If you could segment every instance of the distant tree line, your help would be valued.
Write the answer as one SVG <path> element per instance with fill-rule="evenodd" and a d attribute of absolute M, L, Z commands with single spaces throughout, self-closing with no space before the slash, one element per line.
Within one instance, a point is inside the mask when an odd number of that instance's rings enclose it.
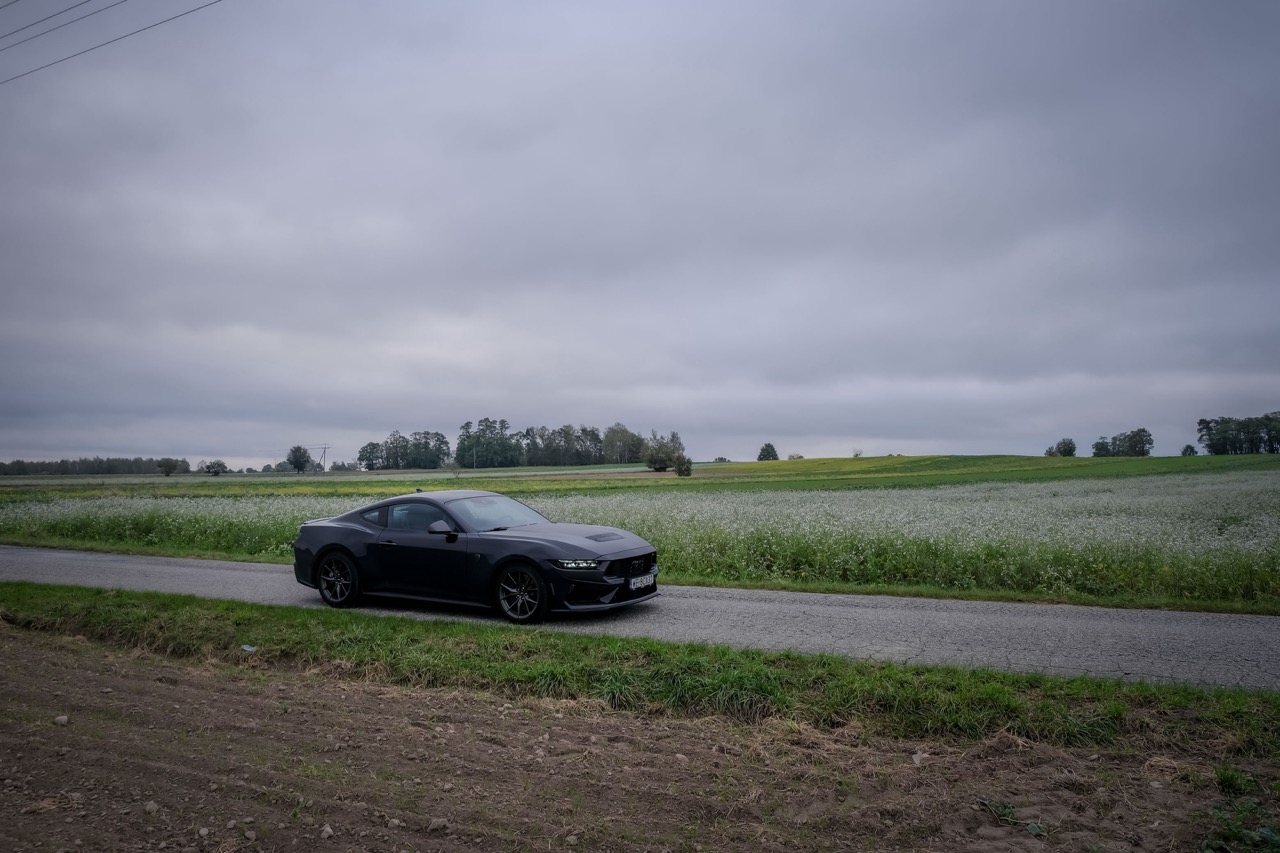
<path fill-rule="evenodd" d="M 1242 418 L 1224 417 L 1197 420 L 1198 441 L 1209 455 L 1280 453 L 1280 410 L 1259 416 Z"/>
<path fill-rule="evenodd" d="M 56 461 L 31 461 L 19 459 L 8 463 L 0 462 L 0 475 L 22 475 L 57 474 L 91 476 L 120 474 L 147 475 L 161 472 L 166 474 L 179 473 L 190 473 L 192 467 L 186 459 L 174 459 L 166 457 L 161 459 L 137 457 L 130 458 L 118 457 L 93 457 L 74 460 L 64 459 Z"/>
<path fill-rule="evenodd" d="M 1044 453 L 1045 457 L 1076 457 L 1077 446 L 1074 440 L 1070 438 L 1064 438 L 1059 440 L 1056 444 L 1046 449 Z"/>
<path fill-rule="evenodd" d="M 507 419 L 482 418 L 477 422 L 468 421 L 459 427 L 460 432 L 453 446 L 443 434 L 433 431 L 421 431 L 405 436 L 396 429 L 383 442 L 369 442 L 360 448 L 355 463 L 335 463 L 330 470 L 438 469 L 452 464 L 469 469 L 545 466 L 570 466 L 644 463 L 655 470 L 683 469 L 684 445 L 675 431 L 664 437 L 653 430 L 647 439 L 619 422 L 602 431 L 598 427 L 565 425 L 558 428 L 532 427 L 513 432 Z"/>
<path fill-rule="evenodd" d="M 371 470 L 434 469 L 443 467 L 450 459 L 450 447 L 447 438 L 442 433 L 422 431 L 416 432 L 407 437 L 394 429 L 384 442 L 368 442 L 358 451 L 356 469 Z M 336 463 L 331 470 L 344 470 L 353 466 L 336 467 L 341 463 Z"/>
<path fill-rule="evenodd" d="M 1154 444 L 1152 434 L 1144 427 L 1132 431 L 1118 434 L 1110 438 L 1102 436 L 1092 444 L 1092 456 L 1097 457 L 1134 457 L 1149 456 Z M 1073 438 L 1063 438 L 1044 451 L 1044 457 L 1061 457 L 1072 458 L 1077 456 L 1077 445 Z"/>
<path fill-rule="evenodd" d="M 1145 428 L 1139 428 L 1133 431 L 1117 434 L 1108 440 L 1104 435 L 1092 444 L 1093 457 L 1143 457 L 1150 456 L 1154 445 L 1153 435 Z"/>

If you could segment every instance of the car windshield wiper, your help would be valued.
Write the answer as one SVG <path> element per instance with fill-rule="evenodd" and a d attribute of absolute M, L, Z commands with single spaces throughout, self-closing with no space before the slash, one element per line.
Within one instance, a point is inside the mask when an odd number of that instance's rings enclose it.
<path fill-rule="evenodd" d="M 490 528 L 484 532 L 504 531 L 510 529 L 506 526 L 500 526 L 496 527 Z"/>

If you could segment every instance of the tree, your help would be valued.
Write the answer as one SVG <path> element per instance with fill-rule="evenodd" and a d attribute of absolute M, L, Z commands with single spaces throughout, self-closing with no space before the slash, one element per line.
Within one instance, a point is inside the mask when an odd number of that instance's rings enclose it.
<path fill-rule="evenodd" d="M 648 468 L 658 472 L 666 471 L 674 465 L 678 456 L 683 455 L 685 449 L 677 432 L 672 431 L 669 436 L 660 436 L 654 429 L 646 446 L 643 460 Z"/>
<path fill-rule="evenodd" d="M 757 461 L 776 461 L 780 458 L 773 444 L 767 442 L 761 448 L 757 457 Z"/>
<path fill-rule="evenodd" d="M 677 477 L 691 477 L 693 472 L 693 464 L 691 458 L 681 452 L 675 458 L 673 467 Z"/>
<path fill-rule="evenodd" d="M 214 460 L 202 466 L 204 471 L 214 476 L 217 476 L 230 470 L 228 466 L 221 460 Z"/>
<path fill-rule="evenodd" d="M 642 462 L 645 448 L 645 439 L 641 434 L 631 432 L 625 425 L 616 422 L 603 433 L 602 442 L 603 461 L 619 464 Z"/>
<path fill-rule="evenodd" d="M 1240 418 L 1226 417 L 1199 420 L 1197 426 L 1199 441 L 1209 455 L 1269 453 L 1280 453 L 1280 410 L 1255 417 Z"/>
<path fill-rule="evenodd" d="M 1044 455 L 1047 457 L 1076 457 L 1077 446 L 1073 439 L 1067 438 L 1062 438 L 1055 445 L 1047 449 Z"/>
<path fill-rule="evenodd" d="M 298 473 L 302 473 L 310 468 L 312 464 L 312 458 L 307 448 L 300 445 L 295 445 L 288 452 L 286 459 L 288 466 Z"/>
<path fill-rule="evenodd" d="M 1109 440 L 1102 436 L 1093 445 L 1093 456 L 1098 457 L 1141 457 L 1150 456 L 1154 443 L 1151 433 L 1146 428 L 1139 428 L 1130 432 L 1117 434 Z"/>
<path fill-rule="evenodd" d="M 1188 456 L 1198 456 L 1198 449 L 1193 444 L 1185 444 L 1181 451 L 1181 456 L 1187 457 Z"/>
<path fill-rule="evenodd" d="M 460 464 L 474 469 L 483 468 L 517 467 L 525 455 L 521 442 L 522 437 L 509 434 L 510 423 L 504 419 L 497 420 L 482 418 L 474 427 L 470 420 L 461 426 L 454 457 Z"/>
<path fill-rule="evenodd" d="M 1141 457 L 1149 456 L 1154 445 L 1154 441 L 1150 432 L 1144 428 L 1140 428 L 1127 433 L 1123 433 L 1113 437 L 1112 442 L 1113 456 Z"/>
<path fill-rule="evenodd" d="M 414 469 L 439 469 L 446 463 L 450 455 L 450 446 L 446 437 L 442 433 L 431 431 L 419 431 L 410 434 L 406 462 L 406 467 Z"/>
<path fill-rule="evenodd" d="M 367 471 L 380 470 L 383 466 L 383 444 L 376 442 L 368 442 L 358 451 L 357 460 L 358 464 Z"/>
<path fill-rule="evenodd" d="M 170 476 L 179 468 L 179 463 L 177 459 L 166 457 L 157 461 L 157 469 L 166 477 Z"/>
<path fill-rule="evenodd" d="M 407 468 L 410 454 L 410 440 L 404 436 L 397 430 L 393 430 L 382 445 L 382 468 L 399 470 Z"/>

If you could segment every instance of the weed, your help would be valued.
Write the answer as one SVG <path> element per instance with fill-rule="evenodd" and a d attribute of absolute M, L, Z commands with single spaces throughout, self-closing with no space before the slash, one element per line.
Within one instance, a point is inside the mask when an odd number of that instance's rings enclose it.
<path fill-rule="evenodd" d="M 1201 842 L 1199 850 L 1203 853 L 1250 851 L 1265 851 L 1269 853 L 1280 853 L 1280 817 L 1273 811 L 1262 811 L 1258 798 L 1248 797 L 1228 800 L 1222 804 L 1211 808 L 1210 813 L 1216 824 L 1214 830 Z"/>
<path fill-rule="evenodd" d="M 1217 768 L 1215 775 L 1218 788 L 1225 797 L 1232 798 L 1252 791 L 1256 785 L 1255 781 L 1251 776 L 1237 768 L 1228 765 Z"/>
<path fill-rule="evenodd" d="M 750 722 L 773 717 L 817 727 L 856 725 L 860 732 L 914 738 L 947 737 L 984 738 L 1001 733 L 1070 747 L 1125 742 L 1124 720 L 1142 719 L 1141 736 L 1148 745 L 1196 740 L 1230 745 L 1227 753 L 1272 758 L 1280 754 L 1280 695 L 1078 678 L 1058 678 L 947 667 L 905 666 L 840 658 L 668 643 L 644 639 L 602 638 L 500 625 L 407 620 L 358 612 L 277 607 L 167 595 L 5 582 L 0 585 L 0 619 L 16 628 L 54 632 L 238 668 L 249 680 L 271 681 L 269 666 L 297 667 L 390 684 L 488 690 L 512 697 L 535 695 L 600 700 L 612 708 L 684 715 L 715 714 Z M 1234 767 L 1222 767 L 1215 776 L 1222 792 L 1250 792 L 1258 783 Z M 254 670 L 243 670 L 242 644 L 255 643 Z M 1099 768 L 1100 785 L 1115 786 L 1115 772 Z M 328 766 L 313 765 L 311 772 L 322 775 Z"/>

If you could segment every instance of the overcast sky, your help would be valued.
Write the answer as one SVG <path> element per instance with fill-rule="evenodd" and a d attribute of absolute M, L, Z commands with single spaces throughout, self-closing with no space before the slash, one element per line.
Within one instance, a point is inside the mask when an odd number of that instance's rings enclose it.
<path fill-rule="evenodd" d="M 166 455 L 250 465 L 280 461 L 292 444 L 329 445 L 328 460 L 344 460 L 393 431 L 440 431 L 454 443 L 462 422 L 506 418 L 514 429 L 567 424 L 679 432 L 694 459 L 752 459 L 766 440 L 785 454 L 1039 453 L 1062 437 L 1074 438 L 1085 456 L 1096 437 L 1147 427 L 1161 456 L 1196 440 L 1197 418 L 1280 410 L 1280 2 L 1048 1 L 419 2 L 411 0 L 227 0 L 0 87 L 0 460 Z M 205 0 L 136 0 L 0 53 L 0 81 L 202 4 Z M 72 3 L 20 0 L 0 8 L 0 34 L 17 30 Z M 0 40 L 0 49 L 112 1 L 100 0 Z"/>

